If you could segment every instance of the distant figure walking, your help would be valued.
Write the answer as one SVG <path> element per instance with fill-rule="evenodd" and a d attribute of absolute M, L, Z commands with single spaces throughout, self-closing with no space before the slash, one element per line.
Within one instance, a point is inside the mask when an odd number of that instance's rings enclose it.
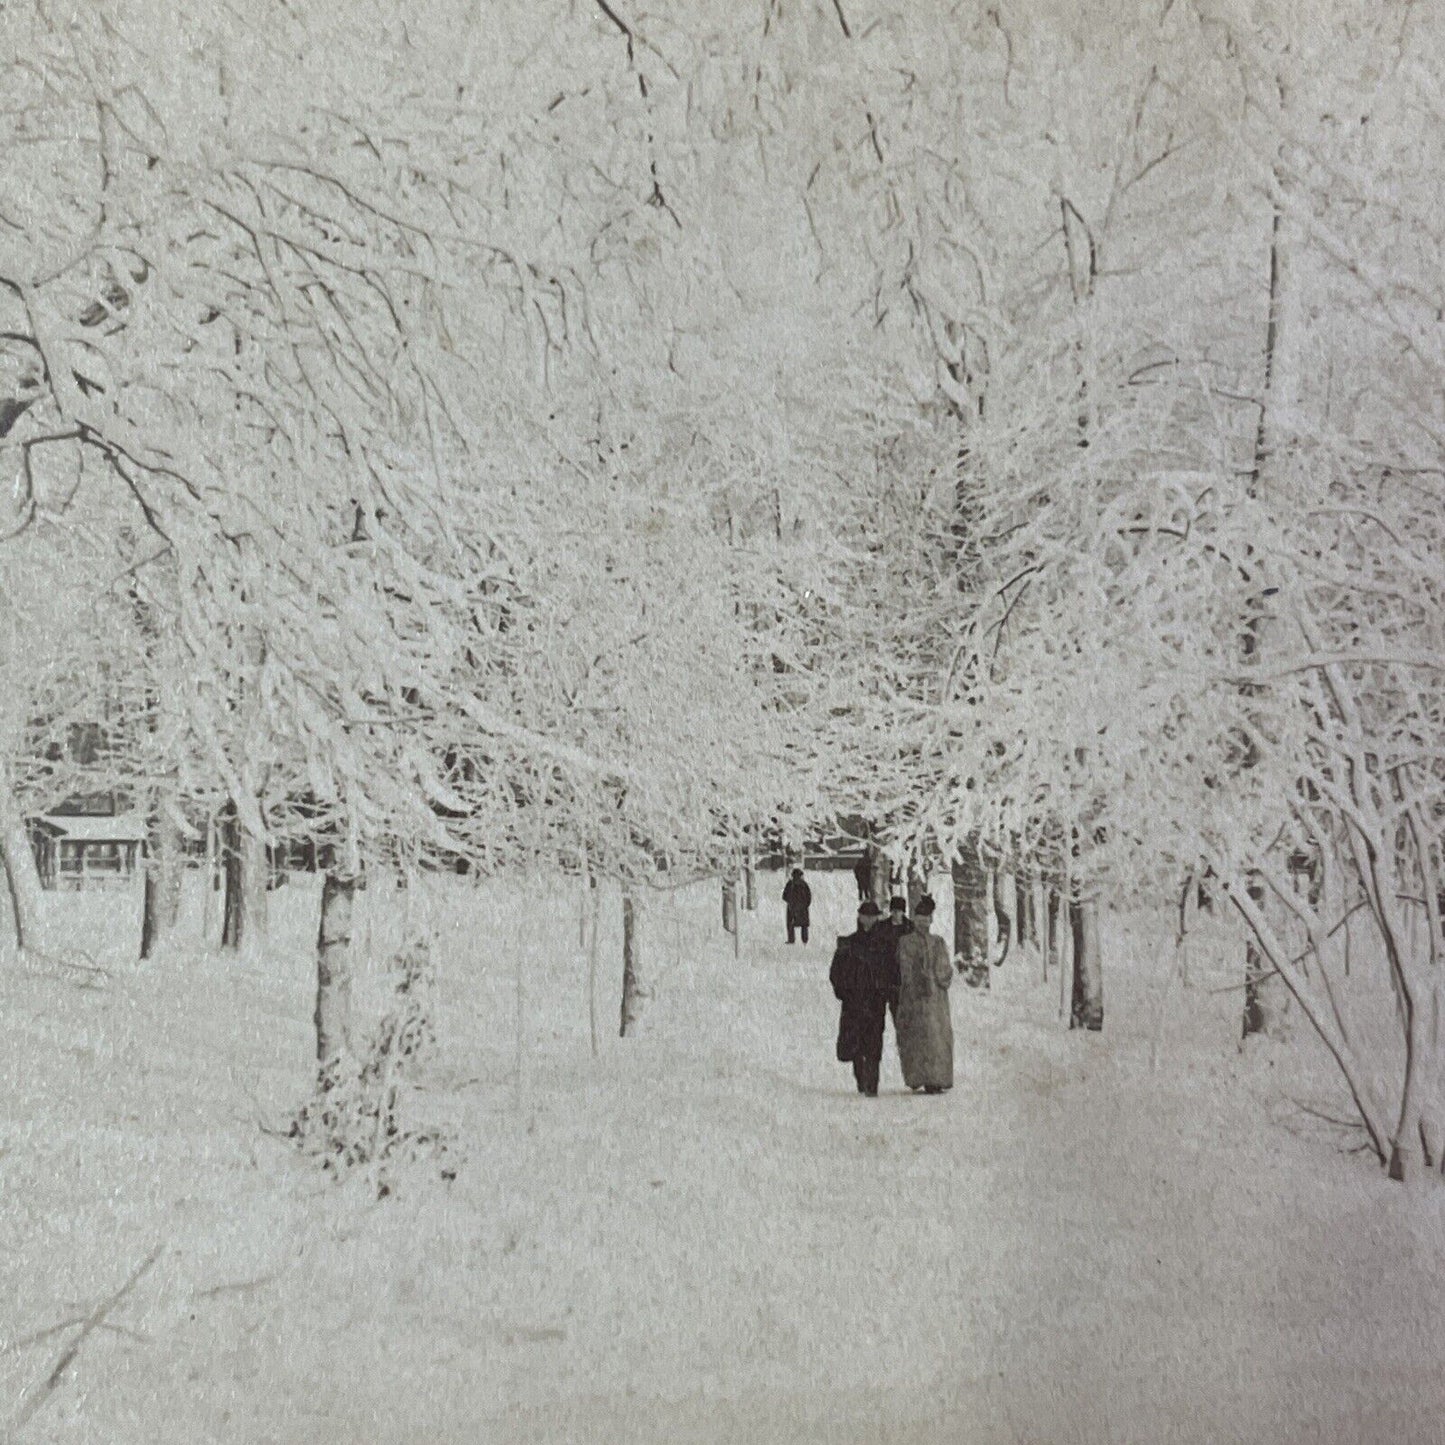
<path fill-rule="evenodd" d="M 915 906 L 912 930 L 898 942 L 899 991 L 894 1023 L 905 1084 L 910 1088 L 932 1094 L 942 1093 L 953 1085 L 953 1038 L 948 989 L 952 979 L 952 966 L 943 940 L 930 932 L 935 903 L 926 894 Z"/>
<path fill-rule="evenodd" d="M 794 868 L 782 894 L 786 907 L 787 943 L 794 944 L 796 932 L 801 932 L 802 942 L 806 945 L 809 940 L 811 890 L 803 875 L 802 868 Z"/>
<path fill-rule="evenodd" d="M 871 892 L 872 865 L 869 855 L 865 852 L 856 863 L 853 870 L 858 891 L 858 899 L 860 903 L 868 899 Z"/>
<path fill-rule="evenodd" d="M 857 931 L 838 938 L 830 970 L 830 983 L 841 1006 L 836 1052 L 839 1062 L 851 1062 L 858 1092 L 868 1097 L 877 1097 L 886 1009 L 897 994 L 898 975 L 891 945 L 881 930 L 874 928 L 881 913 L 870 899 L 859 905 Z"/>

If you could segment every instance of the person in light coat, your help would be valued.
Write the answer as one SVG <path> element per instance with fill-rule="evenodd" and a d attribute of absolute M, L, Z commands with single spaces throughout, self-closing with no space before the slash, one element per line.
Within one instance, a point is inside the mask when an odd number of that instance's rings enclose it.
<path fill-rule="evenodd" d="M 953 1085 L 953 1036 L 948 991 L 954 971 L 944 941 L 931 933 L 934 909 L 933 899 L 924 895 L 915 907 L 912 928 L 898 943 L 899 989 L 895 1028 L 904 1081 L 909 1088 L 931 1094 L 942 1093 Z"/>

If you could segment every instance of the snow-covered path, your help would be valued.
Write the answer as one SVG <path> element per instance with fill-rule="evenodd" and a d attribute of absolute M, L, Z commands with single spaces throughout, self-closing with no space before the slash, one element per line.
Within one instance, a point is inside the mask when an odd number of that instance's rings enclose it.
<path fill-rule="evenodd" d="M 30 1334 L 93 1307 L 157 1243 L 166 1252 L 106 1330 L 97 1331 L 22 1440 L 133 1442 L 735 1441 L 1425 1441 L 1443 1439 L 1439 1291 L 1445 1218 L 1438 1196 L 1410 1196 L 1316 1138 L 1285 1130 L 1272 1061 L 1232 1053 L 1232 996 L 1204 993 L 1162 1016 L 1160 1065 L 1148 1067 L 1163 994 L 1137 957 L 1115 969 L 1108 1034 L 1085 1038 L 1059 1032 L 1050 995 L 1016 959 L 986 997 L 957 991 L 958 1087 L 943 1099 L 906 1095 L 889 1056 L 879 1100 L 862 1100 L 831 1054 L 834 1009 L 824 981 L 831 935 L 851 913 L 847 876 L 820 882 L 821 925 L 807 950 L 776 941 L 774 903 L 750 918 L 740 963 L 715 931 L 711 891 L 654 920 L 653 960 L 663 974 L 643 1037 L 615 1042 L 607 987 L 603 1057 L 591 1060 L 573 919 L 555 917 L 538 943 L 530 908 L 456 924 L 455 959 L 438 980 L 439 1048 L 416 1106 L 452 1121 L 466 1156 L 454 1185 L 418 1179 L 379 1205 L 360 1186 L 334 1190 L 254 1121 L 279 1118 L 304 1085 L 308 986 L 301 960 L 263 970 L 192 959 L 118 972 L 105 992 L 12 973 L 0 985 L 14 1040 L 4 1071 L 1 1410 L 48 1369 L 67 1336 L 24 1344 Z M 524 958 L 525 1090 L 514 1089 L 515 960 Z"/>

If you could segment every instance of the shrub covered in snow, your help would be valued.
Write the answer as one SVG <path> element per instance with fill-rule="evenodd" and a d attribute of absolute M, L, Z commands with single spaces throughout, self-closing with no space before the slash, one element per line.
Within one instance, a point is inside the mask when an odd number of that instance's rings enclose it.
<path fill-rule="evenodd" d="M 355 1054 L 344 1052 L 319 1071 L 315 1096 L 304 1105 L 289 1130 L 303 1152 L 318 1159 L 323 1170 L 339 1178 L 364 1170 L 374 1181 L 379 1198 L 391 1193 L 399 1170 L 435 1167 L 442 1180 L 452 1180 L 456 1173 L 454 1142 L 445 1128 L 411 1118 L 408 1103 L 415 1098 L 414 1069 L 436 1040 L 428 1002 L 431 974 L 431 940 L 413 936 L 389 964 L 395 979 L 392 1000 L 363 1049 Z"/>

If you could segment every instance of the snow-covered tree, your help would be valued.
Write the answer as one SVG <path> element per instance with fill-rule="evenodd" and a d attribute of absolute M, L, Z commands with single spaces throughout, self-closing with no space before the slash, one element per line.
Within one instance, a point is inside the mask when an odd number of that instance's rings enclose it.
<path fill-rule="evenodd" d="M 987 408 L 973 432 L 967 463 L 987 538 L 978 607 L 958 614 L 963 645 L 925 736 L 958 770 L 940 777 L 920 813 L 920 828 L 949 832 L 970 818 L 999 833 L 1026 831 L 1051 814 L 1084 842 L 1075 864 L 1109 885 L 1154 888 L 1208 868 L 1224 880 L 1266 966 L 1277 971 L 1340 1062 L 1374 1146 L 1398 1174 L 1439 1155 L 1431 1033 L 1438 921 L 1426 918 L 1438 832 L 1434 676 L 1441 662 L 1429 574 L 1440 562 L 1430 479 L 1439 473 L 1439 352 L 1428 317 L 1438 311 L 1421 156 L 1439 155 L 1430 67 L 1440 37 L 1343 6 L 1336 25 L 1319 31 L 1278 103 L 1285 37 L 1257 32 L 1242 80 L 1219 96 L 1186 96 L 1212 163 L 1175 169 L 1171 184 L 1215 182 L 1178 231 L 1152 229 L 1149 249 L 1110 282 L 1107 246 L 1089 304 L 1035 328 L 993 359 Z M 1400 1000 L 1404 1046 L 1382 1072 L 1337 984 L 1339 934 L 1367 935 Z M 1206 14 L 1197 74 L 1239 75 L 1240 33 Z M 1404 150 L 1403 113 L 1429 118 Z M 1321 315 L 1308 365 L 1300 330 Z M 1212 237 L 1213 264 L 1199 263 L 1199 235 Z"/>
<path fill-rule="evenodd" d="M 484 866 L 586 854 L 626 878 L 671 866 L 718 866 L 765 817 L 780 788 L 768 636 L 802 569 L 780 574 L 794 447 L 748 436 L 758 418 L 710 358 L 722 308 L 702 283 L 669 285 L 692 262 L 721 279 L 747 252 L 714 256 L 718 202 L 698 161 L 708 122 L 689 110 L 695 36 L 678 26 L 645 38 L 607 9 L 558 4 L 496 18 L 487 40 L 457 47 L 471 10 L 438 2 L 400 19 L 386 7 L 327 6 L 283 18 L 232 11 L 204 18 L 118 1 L 65 24 L 40 5 L 18 7 L 7 121 L 26 164 L 7 174 L 0 281 L 13 377 L 6 424 L 24 454 L 85 456 L 165 554 L 135 576 L 160 706 L 180 701 L 154 739 L 168 751 L 176 794 L 231 817 L 252 849 L 297 827 L 321 838 L 332 869 L 351 876 L 373 860 L 457 852 Z M 162 74 L 149 61 L 177 35 L 187 42 Z M 761 509 L 777 523 L 759 546 Z"/>

